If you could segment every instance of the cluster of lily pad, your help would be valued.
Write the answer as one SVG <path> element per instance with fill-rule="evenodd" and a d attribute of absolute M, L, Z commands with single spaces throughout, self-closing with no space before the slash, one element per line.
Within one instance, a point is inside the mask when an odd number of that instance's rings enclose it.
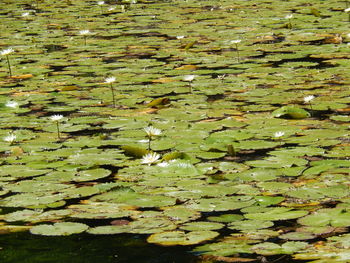
<path fill-rule="evenodd" d="M 120 8 L 110 9 L 103 0 L 91 6 L 89 2 L 60 3 L 66 7 L 65 20 L 58 4 L 48 0 L 42 3 L 27 15 L 5 12 L 0 15 L 12 21 L 2 39 L 7 47 L 1 51 L 3 67 L 0 106 L 5 121 L 0 131 L 3 142 L 0 146 L 2 156 L 0 174 L 1 231 L 6 232 L 26 230 L 38 235 L 67 235 L 85 232 L 95 235 L 130 233 L 146 235 L 148 242 L 163 245 L 198 245 L 193 251 L 209 258 L 230 261 L 236 258 L 287 254 L 303 260 L 320 258 L 319 262 L 347 260 L 350 191 L 348 178 L 349 96 L 347 69 L 348 65 L 348 22 L 340 19 L 346 9 L 339 1 L 332 4 L 320 2 L 309 8 L 294 1 L 284 2 L 277 19 L 270 3 L 261 1 L 259 9 L 251 7 L 251 1 L 221 2 L 219 7 L 211 3 L 175 1 L 171 4 L 141 1 L 128 8 L 129 3 L 120 3 Z M 28 22 L 34 31 L 28 35 Z"/>

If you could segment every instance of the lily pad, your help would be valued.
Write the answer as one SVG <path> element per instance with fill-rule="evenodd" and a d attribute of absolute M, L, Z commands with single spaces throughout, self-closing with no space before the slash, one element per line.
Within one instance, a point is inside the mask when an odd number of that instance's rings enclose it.
<path fill-rule="evenodd" d="M 148 237 L 147 241 L 150 243 L 154 243 L 159 244 L 164 246 L 185 245 L 192 245 L 201 243 L 205 241 L 211 240 L 219 235 L 219 233 L 212 231 L 192 231 L 187 233 L 183 231 L 169 231 L 167 232 L 163 232 L 154 234 Z"/>
<path fill-rule="evenodd" d="M 35 226 L 30 229 L 30 231 L 32 234 L 48 236 L 64 236 L 81 233 L 87 230 L 88 226 L 84 224 L 80 223 L 67 222 L 63 222 L 61 223 L 56 223 L 52 225 L 48 225 L 44 224 Z"/>
<path fill-rule="evenodd" d="M 272 112 L 272 116 L 275 117 L 279 118 L 284 117 L 294 119 L 302 119 L 307 118 L 311 116 L 310 113 L 303 109 L 293 106 L 284 106 Z"/>

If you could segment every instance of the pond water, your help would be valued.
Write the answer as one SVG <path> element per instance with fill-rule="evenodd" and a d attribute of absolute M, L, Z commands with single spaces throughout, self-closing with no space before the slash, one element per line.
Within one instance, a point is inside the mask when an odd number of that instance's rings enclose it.
<path fill-rule="evenodd" d="M 348 1 L 278 1 L 191 1 L 156 1 L 148 0 L 116 1 L 55 0 L 13 1 L 0 2 L 0 64 L 0 116 L 3 121 L 0 130 L 0 233 L 2 262 L 93 262 L 265 262 L 348 262 L 350 233 L 349 125 L 350 97 L 349 83 L 350 5 Z"/>
<path fill-rule="evenodd" d="M 153 263 L 167 263 L 172 262 L 176 263 L 185 262 L 195 262 L 195 256 L 186 252 L 185 248 L 164 248 L 157 246 L 148 244 L 141 238 L 137 236 L 127 236 L 123 235 L 119 236 L 107 236 L 101 237 L 97 236 L 79 235 L 67 237 L 40 237 L 32 235 L 28 233 L 17 233 L 19 234 L 6 235 L 0 236 L 0 242 L 2 251 L 0 255 L 1 262 L 23 262 L 28 263 L 45 262 L 52 263 L 65 262 L 88 263 L 99 262 L 114 263 L 118 262 Z"/>

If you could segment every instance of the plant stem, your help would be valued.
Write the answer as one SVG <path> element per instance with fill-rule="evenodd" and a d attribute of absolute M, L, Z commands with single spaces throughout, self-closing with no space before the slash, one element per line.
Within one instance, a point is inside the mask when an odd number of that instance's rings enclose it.
<path fill-rule="evenodd" d="M 149 136 L 148 146 L 148 150 L 151 151 L 151 136 Z"/>
<path fill-rule="evenodd" d="M 84 44 L 86 47 L 87 43 L 87 38 L 88 37 L 84 36 Z"/>
<path fill-rule="evenodd" d="M 114 89 L 111 83 L 110 85 L 111 90 L 112 94 L 112 97 L 113 107 L 117 106 L 115 104 L 115 98 Z"/>
<path fill-rule="evenodd" d="M 59 127 L 59 123 L 60 122 L 56 121 L 57 133 L 58 139 L 60 139 L 60 132 Z"/>
<path fill-rule="evenodd" d="M 9 76 L 12 77 L 11 64 L 10 66 L 9 56 L 8 55 L 6 56 L 7 60 L 8 68 L 9 72 Z"/>
<path fill-rule="evenodd" d="M 311 112 L 310 111 L 311 118 L 312 116 L 313 109 L 311 103 L 311 102 L 310 100 L 309 104 Z"/>
<path fill-rule="evenodd" d="M 237 43 L 235 44 L 237 55 L 237 61 L 240 62 L 240 56 L 238 48 L 238 44 Z"/>

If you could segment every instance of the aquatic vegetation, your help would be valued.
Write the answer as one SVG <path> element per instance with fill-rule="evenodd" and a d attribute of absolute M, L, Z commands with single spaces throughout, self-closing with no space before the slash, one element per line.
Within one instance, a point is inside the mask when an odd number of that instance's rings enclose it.
<path fill-rule="evenodd" d="M 17 108 L 19 104 L 17 103 L 19 102 L 13 101 L 10 101 L 6 102 L 5 106 L 8 107 L 13 108 Z"/>
<path fill-rule="evenodd" d="M 84 40 L 84 44 L 86 47 L 87 41 L 87 37 L 90 33 L 91 34 L 90 30 L 86 29 L 87 30 L 80 30 L 79 33 L 82 37 L 83 36 Z"/>
<path fill-rule="evenodd" d="M 157 136 L 161 135 L 162 131 L 161 130 L 156 128 L 152 126 L 147 126 L 149 127 L 144 128 L 144 132 L 145 131 L 148 138 L 148 149 L 150 152 L 151 148 L 151 142 L 153 137 L 157 137 Z"/>
<path fill-rule="evenodd" d="M 289 14 L 285 16 L 285 19 L 289 21 L 288 22 L 286 26 L 287 28 L 292 29 L 293 28 L 292 21 L 291 23 L 293 16 L 293 14 Z"/>
<path fill-rule="evenodd" d="M 105 83 L 110 84 L 111 93 L 112 95 L 112 99 L 113 107 L 116 107 L 115 98 L 114 88 L 112 84 L 112 83 L 116 81 L 116 78 L 112 76 L 113 77 L 109 77 L 105 79 Z"/>
<path fill-rule="evenodd" d="M 274 137 L 277 138 L 281 137 L 285 135 L 285 133 L 281 131 L 276 132 L 274 133 Z"/>
<path fill-rule="evenodd" d="M 11 48 L 7 48 L 9 49 L 5 49 L 0 52 L 0 56 L 1 55 L 6 57 L 7 64 L 8 66 L 9 76 L 12 77 L 12 73 L 11 66 L 9 58 L 9 54 L 13 53 L 15 51 Z"/>
<path fill-rule="evenodd" d="M 11 133 L 10 134 L 4 137 L 3 139 L 5 142 L 9 142 L 10 144 L 10 145 L 14 143 L 17 137 L 15 134 Z"/>
<path fill-rule="evenodd" d="M 52 122 L 53 120 L 56 124 L 57 130 L 57 135 L 58 139 L 62 138 L 60 136 L 59 121 L 63 118 L 63 115 L 52 115 L 50 118 Z"/>
<path fill-rule="evenodd" d="M 150 165 L 155 163 L 159 160 L 160 156 L 159 154 L 152 152 L 153 153 L 149 153 L 143 156 L 141 162 L 142 164 L 146 164 Z"/>
<path fill-rule="evenodd" d="M 241 39 L 237 39 L 235 40 L 231 40 L 230 43 L 235 45 L 236 52 L 237 56 L 237 62 L 240 62 L 240 56 L 239 52 L 238 45 L 241 41 Z"/>
<path fill-rule="evenodd" d="M 192 82 L 196 77 L 196 75 L 186 75 L 183 77 L 183 81 L 189 82 L 189 92 L 192 93 Z"/>
<path fill-rule="evenodd" d="M 151 243 L 166 246 L 186 246 L 204 260 L 221 261 L 253 261 L 258 257 L 271 262 L 290 262 L 294 259 L 321 261 L 347 259 L 350 186 L 348 175 L 349 165 L 349 84 L 348 23 L 345 18 L 344 3 L 337 1 L 312 1 L 306 5 L 294 0 L 275 5 L 265 1 L 234 1 L 213 2 L 207 1 L 108 1 L 100 5 L 95 1 L 62 1 L 45 0 L 27 5 L 21 1 L 9 1 L 0 14 L 3 22 L 0 108 L 3 122 L 1 127 L 0 164 L 0 230 L 10 236 L 12 231 L 29 231 L 36 235 L 72 236 L 135 234 Z M 12 56 L 13 49 L 6 51 L 8 47 L 14 47 L 21 56 Z M 2 253 L 12 249 L 4 242 Z M 16 74 L 12 74 L 9 61 L 15 66 Z M 31 14 L 22 17 L 23 11 Z"/>

